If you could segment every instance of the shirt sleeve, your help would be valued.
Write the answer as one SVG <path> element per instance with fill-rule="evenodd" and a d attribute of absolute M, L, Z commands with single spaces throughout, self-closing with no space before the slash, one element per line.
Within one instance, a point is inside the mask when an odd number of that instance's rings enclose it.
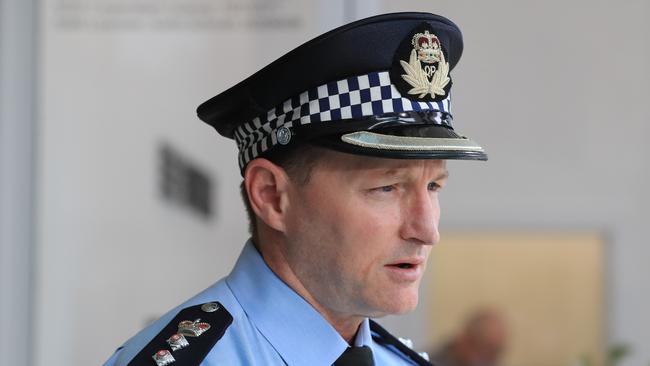
<path fill-rule="evenodd" d="M 121 353 L 122 347 L 121 347 L 117 349 L 113 354 L 103 365 L 104 366 L 117 366 L 116 362 L 118 358 L 120 353 Z"/>

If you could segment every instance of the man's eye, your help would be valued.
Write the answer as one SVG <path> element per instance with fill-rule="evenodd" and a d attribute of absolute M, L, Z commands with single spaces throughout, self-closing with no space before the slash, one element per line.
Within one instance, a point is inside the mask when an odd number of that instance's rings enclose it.
<path fill-rule="evenodd" d="M 372 188 L 368 191 L 375 193 L 389 193 L 394 191 L 397 189 L 395 185 L 386 185 L 382 186 L 378 186 L 374 188 Z"/>
<path fill-rule="evenodd" d="M 428 190 L 433 191 L 438 191 L 441 187 L 438 183 L 434 182 L 430 182 L 428 185 Z"/>
<path fill-rule="evenodd" d="M 383 186 L 376 189 L 382 192 L 391 192 L 395 189 L 394 188 L 393 186 Z"/>

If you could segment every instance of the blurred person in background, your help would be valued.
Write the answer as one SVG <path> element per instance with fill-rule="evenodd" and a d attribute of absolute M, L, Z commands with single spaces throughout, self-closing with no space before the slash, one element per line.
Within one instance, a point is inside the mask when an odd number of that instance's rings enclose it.
<path fill-rule="evenodd" d="M 236 140 L 239 151 L 239 164 L 243 178 L 242 192 L 251 223 L 251 239 L 247 242 L 231 274 L 174 309 L 129 340 L 112 355 L 105 366 L 142 365 L 273 365 L 312 366 L 429 365 L 427 354 L 416 353 L 370 318 L 409 312 L 417 306 L 419 286 L 432 245 L 439 241 L 438 225 L 440 217 L 438 194 L 447 181 L 446 159 L 487 160 L 487 155 L 478 144 L 454 131 L 450 110 L 451 71 L 460 58 L 463 46 L 460 30 L 448 18 L 426 13 L 396 13 L 360 20 L 336 29 L 298 47 L 245 80 L 199 106 L 198 116 L 224 136 Z"/>
<path fill-rule="evenodd" d="M 508 328 L 504 317 L 499 311 L 492 309 L 480 309 L 470 316 L 461 331 L 449 341 L 443 345 L 441 349 L 435 352 L 432 358 L 436 365 L 441 366 L 498 366 L 508 342 Z"/>

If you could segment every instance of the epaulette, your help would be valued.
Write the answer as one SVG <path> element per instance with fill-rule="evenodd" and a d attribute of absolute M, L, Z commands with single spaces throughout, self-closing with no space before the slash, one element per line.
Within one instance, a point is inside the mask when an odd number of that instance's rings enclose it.
<path fill-rule="evenodd" d="M 128 366 L 165 366 L 169 365 L 178 366 L 198 366 L 203 360 L 232 323 L 233 317 L 219 302 L 208 302 L 183 309 L 131 360 Z"/>
<path fill-rule="evenodd" d="M 385 329 L 375 322 L 370 319 L 370 328 L 373 340 L 381 344 L 394 347 L 398 351 L 420 366 L 434 366 L 434 365 L 418 353 L 406 345 L 399 339 L 392 335 Z"/>

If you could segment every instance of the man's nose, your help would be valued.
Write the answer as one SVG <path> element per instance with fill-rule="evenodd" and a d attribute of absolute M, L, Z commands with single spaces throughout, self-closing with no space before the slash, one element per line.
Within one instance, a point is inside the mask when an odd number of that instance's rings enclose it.
<path fill-rule="evenodd" d="M 438 227 L 440 215 L 440 209 L 437 193 L 426 190 L 422 192 L 414 192 L 404 205 L 402 218 L 401 237 L 406 240 L 426 245 L 432 245 L 438 242 L 440 238 Z"/>

